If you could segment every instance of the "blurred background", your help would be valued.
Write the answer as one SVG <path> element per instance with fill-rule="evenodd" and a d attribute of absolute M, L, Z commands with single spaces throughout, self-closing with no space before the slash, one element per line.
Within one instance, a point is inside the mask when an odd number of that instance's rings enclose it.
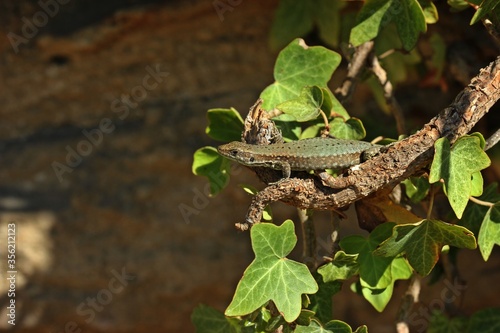
<path fill-rule="evenodd" d="M 192 153 L 204 145 L 218 145 L 205 135 L 206 109 L 235 107 L 244 116 L 264 88 L 273 81 L 273 65 L 278 52 L 269 48 L 268 38 L 278 1 L 146 1 L 20 0 L 1 2 L 0 7 L 0 246 L 1 281 L 0 286 L 0 331 L 35 332 L 138 332 L 195 332 L 189 318 L 193 308 L 202 302 L 223 311 L 228 304 L 241 274 L 253 258 L 248 234 L 235 231 L 233 225 L 244 217 L 250 199 L 236 184 L 246 182 L 262 187 L 250 172 L 243 170 L 232 179 L 230 187 L 214 199 L 206 196 L 208 182 L 191 174 Z M 452 101 L 463 85 L 457 77 L 446 76 L 446 87 L 422 84 L 419 93 L 413 89 L 420 79 L 413 77 L 397 91 L 411 130 L 415 130 Z M 463 274 L 466 279 L 481 276 L 482 285 L 456 291 L 467 306 L 464 311 L 474 311 L 485 306 L 498 305 L 500 254 L 497 248 L 486 265 L 477 252 L 464 251 Z M 382 316 L 361 298 L 352 294 L 346 284 L 335 306 L 336 316 L 355 326 L 367 323 L 373 332 L 391 331 L 399 302 L 396 295 Z M 454 33 L 462 40 L 472 40 L 472 76 L 496 54 L 493 47 L 479 25 L 468 29 L 469 13 L 443 19 L 442 33 Z M 367 88 L 360 87 L 348 110 L 362 119 L 372 137 L 394 127 L 393 117 L 381 112 Z M 16 327 L 7 323 L 9 302 L 5 242 L 11 224 L 16 229 Z M 441 282 L 424 290 L 422 297 L 427 305 L 450 287 Z M 293 208 L 276 204 L 277 221 L 296 216 Z M 345 74 L 345 60 L 333 80 L 333 89 Z M 486 172 L 490 180 L 498 176 L 498 163 Z M 305 39 L 311 44 L 320 43 L 314 32 Z M 453 20 L 461 20 L 457 26 L 467 28 L 463 33 L 458 31 Z M 490 130 L 484 121 L 478 128 L 486 133 Z M 397 286 L 397 295 L 405 291 L 405 283 Z M 429 312 L 426 304 L 420 310 Z"/>

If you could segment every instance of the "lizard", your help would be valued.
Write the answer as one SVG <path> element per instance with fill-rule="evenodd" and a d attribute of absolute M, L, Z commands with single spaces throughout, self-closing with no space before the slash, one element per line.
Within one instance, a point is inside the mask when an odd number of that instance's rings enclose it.
<path fill-rule="evenodd" d="M 362 141 L 331 138 L 322 138 L 316 137 L 295 141 L 265 145 L 255 145 L 237 141 L 222 145 L 218 147 L 219 154 L 229 159 L 250 167 L 266 167 L 282 171 L 283 179 L 289 178 L 292 171 L 303 171 L 333 169 L 344 169 L 358 164 L 370 158 L 378 153 L 383 146 Z M 326 185 L 332 187 L 327 175 L 319 174 Z"/>

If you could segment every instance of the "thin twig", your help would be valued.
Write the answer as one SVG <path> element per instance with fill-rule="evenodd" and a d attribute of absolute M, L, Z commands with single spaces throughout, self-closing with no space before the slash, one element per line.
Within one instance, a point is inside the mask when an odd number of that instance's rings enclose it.
<path fill-rule="evenodd" d="M 302 229 L 303 249 L 303 261 L 308 267 L 311 271 L 315 270 L 317 266 L 316 255 L 316 236 L 312 214 L 308 214 L 307 210 L 297 209 Z"/>
<path fill-rule="evenodd" d="M 351 61 L 349 62 L 347 75 L 341 86 L 336 89 L 334 94 L 340 102 L 343 106 L 351 97 L 356 85 L 357 79 L 362 71 L 366 66 L 366 61 L 368 56 L 372 50 L 374 45 L 373 41 L 369 41 L 362 44 L 356 48 Z"/>
<path fill-rule="evenodd" d="M 421 286 L 420 279 L 416 273 L 411 277 L 410 283 L 404 296 L 403 297 L 400 305 L 396 323 L 396 328 L 398 333 L 410 333 L 408 319 L 414 304 L 418 302 Z"/>
<path fill-rule="evenodd" d="M 495 145 L 500 141 L 500 129 L 497 130 L 497 131 L 486 140 L 486 142 L 484 150 L 486 151 L 491 148 Z"/>
<path fill-rule="evenodd" d="M 469 196 L 469 200 L 479 205 L 489 207 L 493 207 L 494 205 L 494 203 L 484 201 L 471 196 L 470 198 Z"/>
<path fill-rule="evenodd" d="M 396 123 L 398 134 L 406 134 L 405 122 L 402 110 L 394 95 L 393 87 L 384 68 L 381 65 L 376 55 L 372 52 L 370 55 L 371 70 L 382 86 L 384 94 L 384 97 L 388 106 L 396 121 Z"/>

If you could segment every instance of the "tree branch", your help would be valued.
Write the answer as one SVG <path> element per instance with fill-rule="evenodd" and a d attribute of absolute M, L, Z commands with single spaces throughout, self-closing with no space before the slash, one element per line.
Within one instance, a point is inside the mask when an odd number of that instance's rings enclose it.
<path fill-rule="evenodd" d="M 278 183 L 269 186 L 254 196 L 248 211 L 245 223 L 238 226 L 242 229 L 247 229 L 252 223 L 261 221 L 262 211 L 267 204 L 279 200 L 302 209 L 332 210 L 344 207 L 377 191 L 386 188 L 391 188 L 403 180 L 425 167 L 431 162 L 434 152 L 433 143 L 441 137 L 445 137 L 452 142 L 469 132 L 476 123 L 484 116 L 500 97 L 500 56 L 479 73 L 463 91 L 458 94 L 453 103 L 428 122 L 420 131 L 405 139 L 387 147 L 385 151 L 371 159 L 351 169 L 346 183 L 354 185 L 339 191 L 325 186 L 312 175 L 305 173 L 293 173 L 294 178 L 285 179 Z M 262 168 L 254 168 L 259 177 L 265 182 L 274 181 L 280 177 L 280 173 L 273 170 Z"/>

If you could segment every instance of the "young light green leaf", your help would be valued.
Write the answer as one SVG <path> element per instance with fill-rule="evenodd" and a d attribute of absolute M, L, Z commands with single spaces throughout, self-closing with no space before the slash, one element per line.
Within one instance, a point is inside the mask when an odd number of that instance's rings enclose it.
<path fill-rule="evenodd" d="M 296 328 L 294 332 L 297 333 L 333 333 L 333 331 L 323 328 L 320 323 L 319 324 L 316 320 L 312 320 L 309 326 L 305 326 L 299 325 Z"/>
<path fill-rule="evenodd" d="M 293 116 L 295 120 L 299 122 L 303 122 L 313 120 L 317 118 L 320 114 L 321 106 L 323 103 L 323 94 L 321 89 L 317 86 L 307 86 L 302 89 L 298 97 L 284 102 L 277 105 L 276 108 L 281 111 L 289 115 Z"/>
<path fill-rule="evenodd" d="M 334 137 L 342 139 L 346 139 L 359 140 L 363 139 L 366 135 L 366 131 L 361 121 L 357 118 L 350 118 L 345 121 L 339 117 L 335 117 L 329 124 L 331 129 L 331 133 Z"/>
<path fill-rule="evenodd" d="M 381 242 L 390 237 L 394 223 L 384 223 L 375 228 L 367 238 L 357 235 L 346 237 L 340 241 L 339 245 L 345 252 L 345 253 L 353 255 L 358 254 L 359 274 L 361 279 L 365 281 L 367 285 L 373 288 L 382 289 L 386 288 L 391 283 L 392 277 L 390 273 L 390 266 L 393 258 L 379 256 L 375 256 L 373 252 Z"/>
<path fill-rule="evenodd" d="M 413 272 L 412 268 L 404 258 L 399 257 L 394 259 L 391 263 L 390 268 L 386 274 L 390 274 L 391 281 L 389 285 L 384 289 L 380 290 L 381 289 L 372 288 L 366 284 L 364 280 L 359 280 L 362 288 L 361 290 L 364 297 L 377 311 L 382 312 L 385 308 L 389 301 L 391 300 L 396 280 L 406 280 L 411 277 Z"/>
<path fill-rule="evenodd" d="M 339 320 L 333 320 L 326 323 L 322 328 L 321 324 L 314 320 L 312 320 L 309 326 L 297 326 L 295 333 L 353 333 L 352 328 L 346 323 Z"/>
<path fill-rule="evenodd" d="M 438 13 L 437 9 L 434 4 L 431 0 L 418 0 L 419 3 L 423 11 L 425 19 L 426 24 L 433 24 L 437 22 L 438 20 Z"/>
<path fill-rule="evenodd" d="M 410 177 L 402 182 L 405 186 L 405 192 L 412 202 L 417 203 L 426 197 L 430 188 L 430 185 L 427 179 L 423 177 Z"/>
<path fill-rule="evenodd" d="M 495 244 L 500 245 L 500 202 L 497 202 L 496 204 L 489 208 L 485 216 L 480 229 L 478 237 L 478 244 L 482 255 L 484 260 L 487 261 L 490 255 Z"/>
<path fill-rule="evenodd" d="M 343 251 L 338 251 L 335 255 L 334 260 L 318 268 L 318 272 L 322 277 L 324 282 L 329 282 L 339 280 L 346 280 L 357 274 L 359 269 L 359 265 L 357 261 L 358 255 L 354 254 L 347 254 Z"/>
<path fill-rule="evenodd" d="M 409 51 L 414 47 L 420 33 L 426 31 L 426 24 L 424 14 L 417 0 L 373 0 L 371 1 L 366 1 L 358 16 L 356 26 L 351 30 L 350 41 L 354 46 L 356 46 L 373 39 L 377 36 L 381 29 L 391 22 L 395 23 L 404 48 Z"/>
<path fill-rule="evenodd" d="M 206 129 L 206 134 L 210 137 L 216 140 L 227 142 L 232 141 L 239 141 L 241 137 L 241 134 L 244 129 L 244 124 L 243 120 L 238 112 L 234 108 L 226 109 L 212 109 L 208 110 L 207 114 L 208 122 L 209 123 Z"/>
<path fill-rule="evenodd" d="M 339 116 L 345 119 L 349 119 L 350 117 L 348 113 L 343 106 L 337 99 L 334 95 L 329 88 L 321 88 L 323 95 L 323 103 L 321 108 L 325 113 L 328 117 L 337 117 Z"/>
<path fill-rule="evenodd" d="M 462 0 L 447 0 L 448 5 L 455 11 L 461 11 L 470 8 L 471 6 L 469 2 L 470 1 Z"/>
<path fill-rule="evenodd" d="M 308 47 L 302 39 L 296 39 L 279 53 L 274 69 L 274 77 L 276 81 L 265 89 L 260 96 L 264 101 L 262 108 L 266 110 L 274 109 L 277 105 L 286 101 L 297 97 L 304 86 L 318 86 L 323 88 L 330 79 L 334 71 L 339 65 L 342 57 L 337 53 L 320 46 Z"/>
<path fill-rule="evenodd" d="M 476 248 L 476 241 L 474 236 L 470 231 L 463 227 L 446 223 L 438 220 L 424 220 L 414 224 L 403 224 L 395 226 L 391 237 L 382 243 L 378 249 L 374 251 L 374 255 L 379 255 L 389 257 L 393 257 L 399 254 L 404 253 L 410 264 L 417 272 L 423 276 L 428 275 L 438 260 L 441 249 L 445 245 L 449 245 L 461 248 L 473 249 Z"/>
<path fill-rule="evenodd" d="M 324 325 L 325 329 L 331 330 L 332 332 L 337 333 L 351 333 L 353 332 L 351 327 L 346 323 L 342 321 L 338 320 L 333 320 L 331 321 L 330 321 Z M 356 333 L 363 333 L 363 331 L 359 330 L 363 327 L 359 327 L 356 331 Z"/>
<path fill-rule="evenodd" d="M 191 316 L 191 320 L 195 327 L 197 333 L 240 333 L 241 331 L 234 321 L 233 319 L 225 317 L 222 313 L 206 305 L 200 304 L 194 310 Z"/>
<path fill-rule="evenodd" d="M 248 314 L 260 307 L 271 299 L 287 322 L 292 322 L 299 316 L 301 309 L 301 294 L 313 294 L 318 291 L 318 285 L 305 265 L 285 258 L 291 252 L 297 241 L 292 220 L 287 220 L 280 226 L 268 223 L 262 223 L 254 225 L 251 230 L 252 247 L 255 254 L 255 259 L 246 270 L 238 285 L 232 301 L 224 313 L 228 316 L 238 316 Z"/>
<path fill-rule="evenodd" d="M 444 190 L 454 211 L 458 218 L 462 217 L 463 212 L 472 193 L 472 187 L 471 180 L 473 174 L 489 166 L 491 162 L 486 154 L 480 147 L 480 139 L 475 136 L 464 136 L 457 140 L 450 150 L 449 141 L 445 138 L 438 139 L 435 144 L 435 153 L 428 182 L 433 183 L 443 179 L 444 183 Z"/>
<path fill-rule="evenodd" d="M 192 171 L 194 175 L 207 177 L 210 183 L 210 191 L 212 195 L 218 194 L 222 189 L 226 187 L 229 181 L 230 161 L 220 156 L 215 148 L 211 147 L 204 147 L 197 150 L 194 154 L 194 158 L 192 166 Z"/>

